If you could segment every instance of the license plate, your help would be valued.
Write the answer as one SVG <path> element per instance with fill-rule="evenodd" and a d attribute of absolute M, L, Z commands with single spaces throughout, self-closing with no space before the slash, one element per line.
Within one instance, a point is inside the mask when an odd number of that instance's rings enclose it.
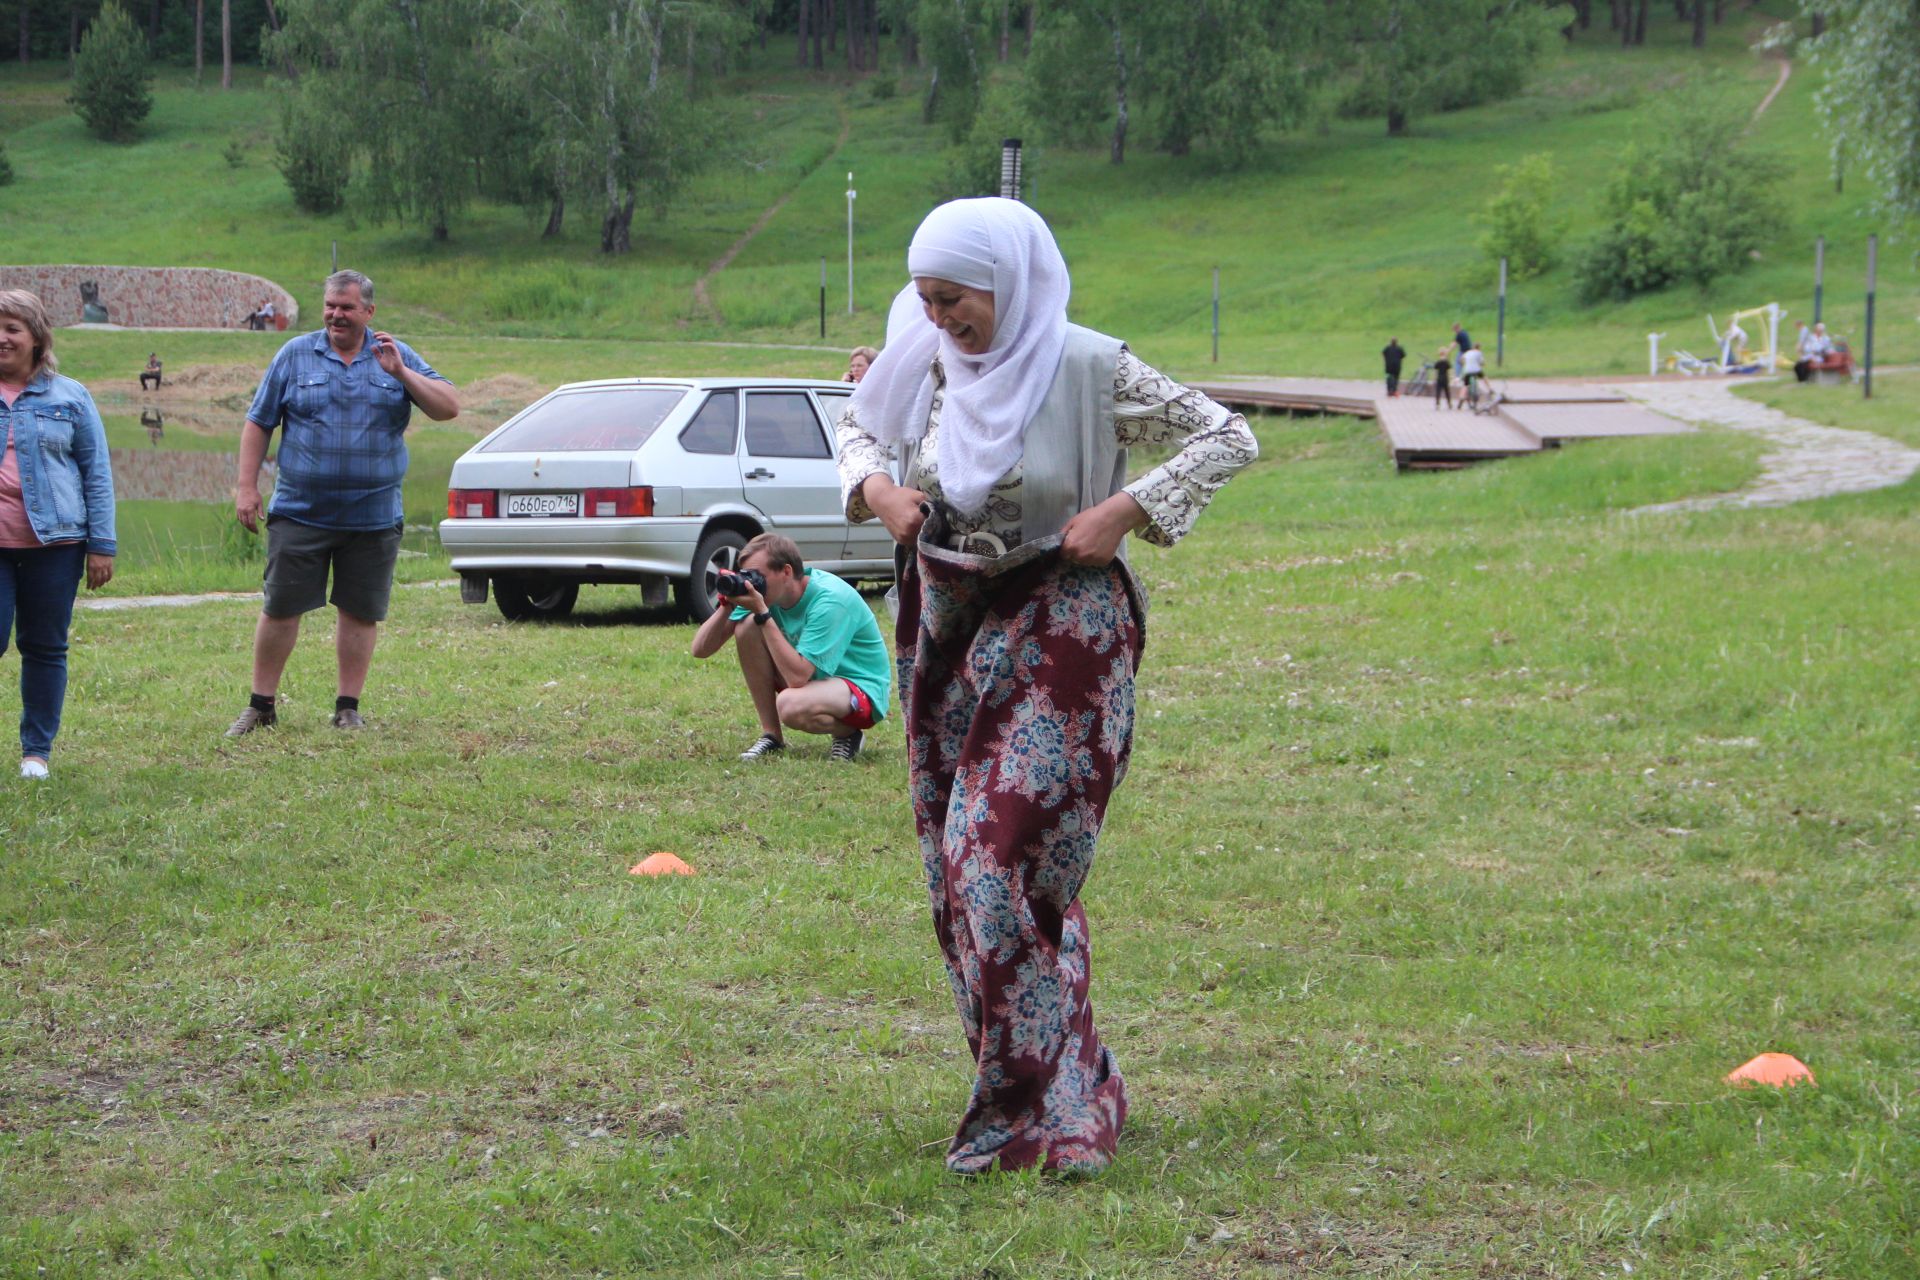
<path fill-rule="evenodd" d="M 579 509 L 579 495 L 575 493 L 525 493 L 508 495 L 506 515 L 510 517 L 520 516 L 531 517 L 577 516 Z"/>

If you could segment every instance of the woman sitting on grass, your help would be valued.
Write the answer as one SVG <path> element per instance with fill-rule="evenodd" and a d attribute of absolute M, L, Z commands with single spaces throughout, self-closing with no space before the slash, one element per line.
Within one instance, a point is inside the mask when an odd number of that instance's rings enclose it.
<path fill-rule="evenodd" d="M 109 455 L 103 424 L 86 388 L 57 374 L 49 315 L 37 295 L 23 290 L 0 290 L 0 420 L 5 430 L 4 453 L 0 453 L 0 654 L 16 636 L 21 657 L 21 777 L 46 779 L 52 745 L 60 725 L 66 688 L 68 634 L 78 583 L 83 573 L 92 590 L 111 580 L 115 553 L 115 509 Z"/>
<path fill-rule="evenodd" d="M 1066 266 L 1045 223 L 1023 203 L 981 198 L 941 205 L 921 225 L 907 254 L 911 283 L 895 300 L 885 346 L 838 423 L 845 504 L 850 520 L 881 519 L 902 549 L 897 644 L 909 753 L 910 794 L 940 943 L 978 1074 L 971 1099 L 945 1160 L 955 1173 L 1030 1168 L 1096 1170 L 1111 1162 L 1128 1107 L 1120 1071 L 1095 1030 L 1089 998 L 1089 932 L 1080 901 L 1111 792 L 1124 774 L 1133 739 L 1134 677 L 1144 642 L 1145 601 L 1120 552 L 1128 532 L 1165 546 L 1185 534 L 1218 488 L 1258 453 L 1246 420 L 1145 366 L 1118 340 L 1068 323 Z M 1173 459 L 1123 489 L 1128 446 L 1181 441 Z M 896 448 L 902 453 L 901 484 L 888 475 Z"/>

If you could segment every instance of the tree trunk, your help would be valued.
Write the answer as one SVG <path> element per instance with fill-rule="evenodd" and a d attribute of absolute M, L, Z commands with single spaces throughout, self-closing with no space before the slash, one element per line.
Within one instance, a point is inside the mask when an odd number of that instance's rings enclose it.
<path fill-rule="evenodd" d="M 1124 164 L 1126 137 L 1129 121 L 1129 113 L 1127 97 L 1127 71 L 1123 35 L 1117 22 L 1110 22 L 1113 41 L 1116 99 L 1116 116 L 1110 151 L 1110 162 L 1116 166 Z"/>
<path fill-rule="evenodd" d="M 922 124 L 930 124 L 934 121 L 938 107 L 940 89 L 939 76 L 939 69 L 936 64 L 931 70 L 928 87 L 923 99 L 922 110 Z"/>
<path fill-rule="evenodd" d="M 150 0 L 148 20 L 148 44 L 150 53 L 154 50 L 158 42 L 161 20 L 162 0 Z"/>
<path fill-rule="evenodd" d="M 1001 0 L 999 12 L 999 28 L 997 52 L 997 61 L 1004 63 L 1009 60 L 1010 52 L 1012 13 L 1011 12 L 1011 0 Z"/>
<path fill-rule="evenodd" d="M 1639 0 L 1635 25 L 1634 40 L 1635 45 L 1643 46 L 1645 42 L 1648 12 L 1650 0 Z"/>
<path fill-rule="evenodd" d="M 1387 132 L 1390 137 L 1399 137 L 1405 135 L 1407 128 L 1407 113 L 1403 105 L 1395 104 L 1389 104 L 1387 111 Z"/>
<path fill-rule="evenodd" d="M 861 69 L 860 63 L 858 33 L 858 0 L 843 0 L 847 67 L 851 72 Z"/>
<path fill-rule="evenodd" d="M 795 63 L 796 67 L 805 68 L 808 64 L 809 24 L 811 5 L 810 0 L 800 0 L 798 5 L 797 40 Z"/>
<path fill-rule="evenodd" d="M 1811 35 L 1816 38 L 1824 34 L 1826 27 L 1826 17 L 1824 12 L 1815 12 L 1810 15 L 1811 25 Z M 23 48 L 23 61 L 24 59 L 24 46 Z"/>
<path fill-rule="evenodd" d="M 197 87 L 201 83 L 204 69 L 204 46 L 205 0 L 195 0 L 194 35 L 194 63 L 195 71 L 194 80 Z"/>
<path fill-rule="evenodd" d="M 802 0 L 802 3 L 811 3 L 814 8 L 813 19 L 811 23 L 812 45 L 812 67 L 816 70 L 824 70 L 824 42 L 822 29 L 828 21 L 827 0 Z"/>
<path fill-rule="evenodd" d="M 291 56 L 283 51 L 280 58 L 281 69 L 290 83 L 298 83 L 299 71 Z M 282 27 L 274 0 L 265 0 L 265 10 L 271 31 L 277 36 L 281 33 Z"/>
<path fill-rule="evenodd" d="M 1693 0 L 1693 21 L 1692 44 L 1694 48 L 1701 49 L 1705 47 L 1706 41 L 1706 0 Z"/>
<path fill-rule="evenodd" d="M 23 65 L 30 63 L 31 27 L 30 15 L 31 9 L 30 0 L 20 0 L 18 8 L 18 61 Z"/>
<path fill-rule="evenodd" d="M 823 0 L 825 9 L 823 24 L 826 28 L 828 51 L 837 53 L 839 49 L 838 0 Z"/>
<path fill-rule="evenodd" d="M 230 90 L 232 84 L 231 0 L 221 0 L 221 15 L 222 73 L 221 86 L 223 90 Z"/>
<path fill-rule="evenodd" d="M 552 197 L 549 216 L 542 233 L 542 239 L 549 239 L 559 236 L 563 229 L 565 206 L 565 197 L 564 188 L 556 189 Z"/>
<path fill-rule="evenodd" d="M 1724 0 L 1714 0 L 1713 11 L 1713 22 L 1717 25 L 1722 21 L 1724 10 Z"/>
<path fill-rule="evenodd" d="M 631 251 L 631 222 L 635 207 L 635 193 L 629 188 L 625 191 L 623 203 L 610 203 L 607 213 L 603 221 L 601 249 L 605 254 L 624 254 Z"/>
<path fill-rule="evenodd" d="M 1025 54 L 1031 54 L 1039 5 L 1039 0 L 1029 0 L 1026 11 L 1025 28 Z"/>
<path fill-rule="evenodd" d="M 1590 29 L 1592 13 L 1592 0 L 1576 0 L 1575 6 L 1578 29 L 1585 30 Z"/>
<path fill-rule="evenodd" d="M 81 22 L 78 4 L 70 4 L 69 57 L 70 71 L 77 58 L 77 50 L 81 32 Z"/>

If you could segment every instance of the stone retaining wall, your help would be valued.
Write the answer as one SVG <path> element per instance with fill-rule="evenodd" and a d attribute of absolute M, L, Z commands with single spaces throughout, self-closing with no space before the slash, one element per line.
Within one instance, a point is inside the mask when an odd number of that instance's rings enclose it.
<path fill-rule="evenodd" d="M 47 306 L 57 327 L 84 323 L 82 283 L 97 285 L 99 302 L 107 309 L 109 323 L 128 328 L 244 328 L 249 315 L 269 300 L 291 328 L 298 319 L 299 305 L 285 289 L 257 275 L 207 268 L 58 265 L 48 266 L 0 266 L 0 288 L 23 288 L 35 292 Z"/>

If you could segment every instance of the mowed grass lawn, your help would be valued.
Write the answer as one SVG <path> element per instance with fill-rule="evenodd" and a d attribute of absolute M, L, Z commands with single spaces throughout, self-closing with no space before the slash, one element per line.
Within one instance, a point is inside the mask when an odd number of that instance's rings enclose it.
<path fill-rule="evenodd" d="M 1117 1165 L 1097 1180 L 947 1176 L 939 1160 L 971 1075 L 927 921 L 896 718 L 855 768 L 829 769 L 817 744 L 760 769 L 734 761 L 752 733 L 730 661 L 692 662 L 686 625 L 593 592 L 569 625 L 511 627 L 442 586 L 400 592 L 356 736 L 331 733 L 329 626 L 317 618 L 292 664 L 282 729 L 232 744 L 219 735 L 245 693 L 250 605 L 84 614 L 76 626 L 69 722 L 49 785 L 0 785 L 0 1276 L 1076 1276 L 1913 1276 L 1920 1179 L 1915 831 L 1920 826 L 1914 600 L 1920 597 L 1920 485 L 1776 510 L 1631 517 L 1632 506 L 1743 484 L 1759 447 L 1736 433 L 1592 444 L 1454 474 L 1395 475 L 1368 423 L 1339 420 L 1262 423 L 1264 455 L 1178 549 L 1136 556 L 1155 601 L 1140 696 L 1140 741 L 1088 891 L 1098 1018 L 1130 1081 L 1134 1110 Z M 1820 1087 L 1740 1093 L 1719 1078 L 1763 1049 L 1800 1055 Z M 656 848 L 684 855 L 699 876 L 641 881 L 626 869 Z M 1920 381 L 1884 378 L 1878 403 L 1920 410 Z M 1860 403 L 1842 393 L 1818 403 L 1842 420 Z"/>

